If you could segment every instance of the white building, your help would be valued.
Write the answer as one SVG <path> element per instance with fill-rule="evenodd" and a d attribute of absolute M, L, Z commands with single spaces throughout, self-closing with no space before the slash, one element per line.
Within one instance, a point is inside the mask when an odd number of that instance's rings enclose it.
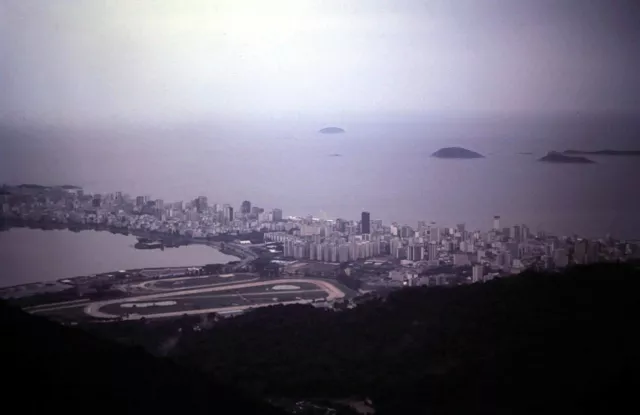
<path fill-rule="evenodd" d="M 481 282 L 484 280 L 484 266 L 479 264 L 472 267 L 472 283 Z"/>

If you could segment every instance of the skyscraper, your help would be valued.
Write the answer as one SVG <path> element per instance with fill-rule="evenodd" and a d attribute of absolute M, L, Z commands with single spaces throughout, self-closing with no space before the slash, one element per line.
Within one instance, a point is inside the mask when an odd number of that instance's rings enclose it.
<path fill-rule="evenodd" d="M 208 201 L 206 196 L 200 196 L 195 200 L 195 204 L 198 212 L 201 213 L 205 212 L 208 208 Z"/>
<path fill-rule="evenodd" d="M 282 221 L 283 215 L 282 210 L 277 208 L 272 210 L 272 218 L 274 222 L 277 222 Z"/>
<path fill-rule="evenodd" d="M 432 241 L 428 246 L 428 254 L 429 258 L 427 258 L 431 261 L 435 261 L 438 260 L 438 246 L 436 242 Z"/>
<path fill-rule="evenodd" d="M 483 281 L 484 269 L 483 265 L 479 264 L 478 265 L 474 265 L 472 269 L 472 282 L 478 282 Z"/>
<path fill-rule="evenodd" d="M 520 226 L 516 225 L 514 225 L 512 229 L 512 237 L 516 242 L 520 242 L 521 240 L 521 230 Z"/>
<path fill-rule="evenodd" d="M 226 221 L 232 221 L 234 220 L 233 209 L 229 204 L 225 204 L 224 207 L 224 213 L 223 213 L 225 222 Z"/>
<path fill-rule="evenodd" d="M 247 200 L 246 200 L 242 202 L 241 207 L 241 213 L 246 214 L 244 215 L 251 213 L 251 202 Z"/>
<path fill-rule="evenodd" d="M 366 212 L 362 212 L 361 217 L 361 233 L 364 234 L 370 234 L 370 223 L 371 225 L 370 218 L 370 213 L 365 211 Z"/>
<path fill-rule="evenodd" d="M 493 230 L 498 231 L 500 230 L 500 216 L 494 216 L 493 221 Z"/>

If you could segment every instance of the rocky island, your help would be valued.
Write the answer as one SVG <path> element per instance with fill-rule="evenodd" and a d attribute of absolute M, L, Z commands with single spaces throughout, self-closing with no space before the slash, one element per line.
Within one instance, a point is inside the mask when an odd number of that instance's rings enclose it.
<path fill-rule="evenodd" d="M 615 156 L 640 156 L 640 150 L 614 150 L 606 149 L 604 150 L 591 151 L 571 150 L 567 150 L 562 154 L 573 155 L 592 155 Z"/>
<path fill-rule="evenodd" d="M 338 134 L 345 133 L 345 130 L 341 128 L 337 127 L 327 127 L 318 131 L 319 133 L 324 134 Z"/>
<path fill-rule="evenodd" d="M 465 159 L 484 158 L 484 156 L 478 153 L 464 148 L 458 147 L 445 147 L 447 148 L 442 148 L 435 152 L 430 156 L 438 158 L 455 159 Z"/>
<path fill-rule="evenodd" d="M 596 163 L 594 161 L 584 157 L 570 156 L 559 152 L 551 151 L 545 156 L 537 160 L 542 162 L 563 163 L 588 164 Z"/>

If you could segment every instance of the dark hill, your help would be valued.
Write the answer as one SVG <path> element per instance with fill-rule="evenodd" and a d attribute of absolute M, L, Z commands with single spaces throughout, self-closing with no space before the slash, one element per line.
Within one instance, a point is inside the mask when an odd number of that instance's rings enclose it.
<path fill-rule="evenodd" d="M 594 161 L 584 157 L 574 156 L 570 156 L 559 152 L 551 151 L 545 156 L 539 159 L 537 161 L 556 163 L 562 163 L 585 164 L 590 164 L 595 163 Z"/>
<path fill-rule="evenodd" d="M 238 391 L 212 381 L 209 376 L 191 369 L 180 367 L 168 360 L 154 357 L 139 348 L 130 348 L 97 338 L 80 330 L 59 325 L 40 317 L 36 317 L 0 302 L 0 328 L 2 335 L 3 360 L 2 373 L 5 380 L 5 406 L 10 402 L 22 413 L 66 413 L 157 414 L 217 414 L 236 413 L 259 414 L 283 414 L 267 404 L 249 399 Z"/>
<path fill-rule="evenodd" d="M 338 134 L 345 133 L 345 130 L 341 128 L 337 127 L 327 127 L 318 131 L 319 133 L 324 134 Z"/>
<path fill-rule="evenodd" d="M 479 158 L 483 158 L 484 156 L 480 154 L 470 150 L 464 148 L 458 147 L 445 147 L 447 148 L 442 148 L 432 154 L 432 157 L 443 158 L 468 159 Z"/>
<path fill-rule="evenodd" d="M 640 309 L 637 299 L 640 277 L 638 269 L 622 265 L 595 265 L 571 269 L 562 274 L 529 273 L 486 283 L 450 288 L 409 288 L 390 294 L 386 300 L 373 300 L 351 310 L 337 313 L 300 305 L 265 308 L 223 322 L 210 331 L 183 337 L 178 358 L 186 364 L 206 369 L 236 384 L 277 395 L 305 397 L 371 397 L 378 414 L 538 414 L 550 411 L 561 413 L 615 413 L 628 404 L 636 407 L 631 385 L 637 385 L 639 339 L 635 332 Z"/>

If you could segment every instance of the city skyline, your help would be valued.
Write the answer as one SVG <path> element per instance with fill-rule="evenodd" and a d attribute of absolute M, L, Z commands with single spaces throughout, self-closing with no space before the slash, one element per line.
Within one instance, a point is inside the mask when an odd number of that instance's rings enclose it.
<path fill-rule="evenodd" d="M 258 214 L 265 213 L 273 215 L 274 211 L 281 220 L 285 219 L 282 208 L 274 208 L 265 212 L 264 208 L 254 205 L 250 201 L 246 200 L 238 204 L 241 208 L 234 210 L 234 204 L 226 203 L 222 204 L 217 202 L 209 204 L 207 196 L 197 196 L 192 199 L 167 202 L 162 198 L 154 199 L 149 195 L 141 195 L 135 196 L 119 191 L 100 193 L 85 193 L 83 188 L 76 186 L 69 186 L 74 193 L 92 198 L 92 205 L 97 201 L 103 201 L 110 197 L 114 200 L 119 200 L 132 203 L 139 208 L 149 204 L 165 209 L 169 208 L 186 209 L 189 205 L 200 213 L 203 206 L 207 210 L 211 210 L 215 213 L 222 213 L 224 218 L 232 221 L 236 219 L 238 214 L 244 215 L 248 217 Z M 361 211 L 360 220 L 348 219 L 338 215 L 330 219 L 323 210 L 319 209 L 320 215 L 316 216 L 310 213 L 285 216 L 289 220 L 304 220 L 325 221 L 334 223 L 344 221 L 357 224 L 360 232 L 362 221 L 365 217 L 369 218 L 370 223 L 383 223 L 382 219 L 371 219 L 370 211 Z M 517 234 L 524 228 L 531 232 L 554 235 L 553 230 L 535 228 L 520 222 L 516 219 L 512 219 L 512 224 L 507 227 Z M 499 231 L 506 229 L 501 223 L 504 218 L 500 215 L 495 215 L 487 219 L 487 227 L 476 227 L 474 231 L 494 230 Z M 448 223 L 444 224 L 422 219 L 415 220 L 418 228 L 426 225 L 451 229 L 465 227 L 465 222 Z M 390 225 L 413 226 L 392 220 L 387 223 Z M 555 236 L 580 237 L 577 233 L 559 234 Z M 247 212 L 242 211 L 243 203 L 249 203 L 251 210 Z M 7 188 L 32 185 L 11 185 L 4 183 L 0 187 Z M 49 189 L 61 188 L 61 186 L 47 186 L 33 185 Z M 609 234 L 600 236 L 606 238 Z M 638 238 L 629 238 L 633 241 Z"/>
<path fill-rule="evenodd" d="M 78 187 L 52 188 L 29 185 L 14 187 L 4 185 L 0 201 L 3 209 L 0 217 L 7 226 L 60 226 L 72 229 L 78 226 L 88 229 L 137 232 L 162 238 L 183 238 L 205 242 L 226 235 L 238 240 L 235 245 L 240 252 L 246 251 L 242 235 L 259 234 L 264 241 L 282 244 L 282 251 L 270 249 L 271 253 L 286 260 L 305 261 L 333 264 L 366 261 L 398 261 L 400 266 L 390 277 L 394 284 L 426 284 L 428 279 L 420 280 L 406 267 L 429 268 L 452 267 L 462 269 L 472 266 L 476 281 L 480 270 L 474 266 L 481 265 L 483 272 L 488 271 L 488 278 L 517 274 L 531 268 L 553 270 L 576 264 L 586 264 L 602 261 L 616 261 L 633 258 L 640 246 L 632 241 L 616 240 L 608 236 L 594 239 L 572 236 L 558 236 L 545 232 L 532 232 L 528 225 L 516 222 L 508 226 L 501 222 L 502 216 L 494 215 L 492 226 L 488 230 L 470 229 L 462 222 L 449 226 L 421 219 L 416 227 L 394 222 L 386 224 L 380 219 L 372 219 L 369 211 L 362 211 L 359 220 L 313 218 L 312 214 L 305 217 L 284 217 L 282 209 L 265 210 L 245 200 L 243 209 L 235 210 L 231 204 L 210 203 L 208 198 L 200 195 L 188 201 L 168 203 L 146 196 L 129 197 L 121 192 L 102 194 L 86 194 Z M 255 255 L 247 250 L 243 264 L 254 259 Z M 449 277 L 442 277 L 437 284 L 448 284 Z"/>

